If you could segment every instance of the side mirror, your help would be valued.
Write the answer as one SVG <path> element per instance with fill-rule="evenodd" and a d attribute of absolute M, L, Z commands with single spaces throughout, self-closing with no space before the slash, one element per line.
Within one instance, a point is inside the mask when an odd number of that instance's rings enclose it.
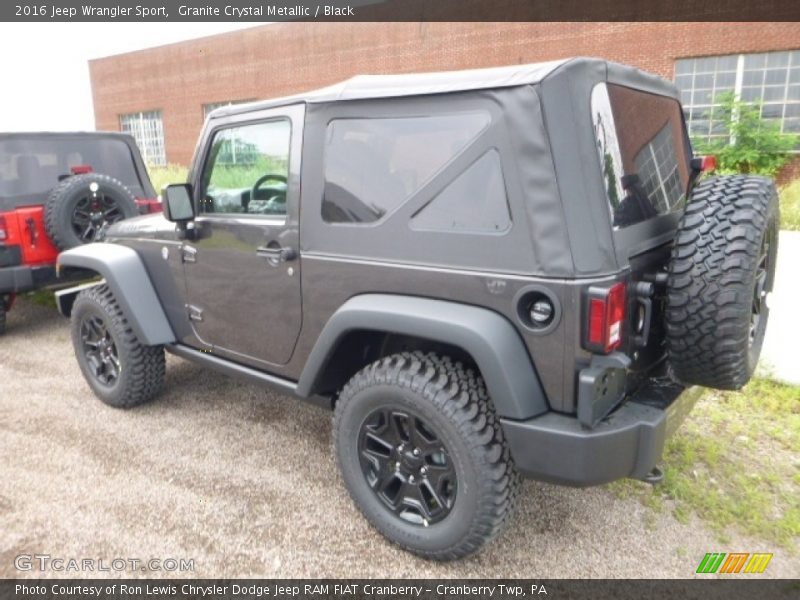
<path fill-rule="evenodd" d="M 193 220 L 195 216 L 194 207 L 192 200 L 192 186 L 189 184 L 173 184 L 165 186 L 162 190 L 163 213 L 166 219 L 179 225 L 184 229 L 187 222 Z"/>

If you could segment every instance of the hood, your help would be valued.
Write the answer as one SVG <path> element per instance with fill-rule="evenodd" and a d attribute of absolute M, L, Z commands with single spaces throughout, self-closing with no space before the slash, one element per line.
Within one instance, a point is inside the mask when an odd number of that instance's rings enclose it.
<path fill-rule="evenodd" d="M 174 234 L 175 229 L 175 225 L 164 217 L 162 213 L 153 213 L 123 220 L 110 226 L 106 234 L 106 239 L 110 241 L 117 239 L 128 238 L 159 238 Z"/>

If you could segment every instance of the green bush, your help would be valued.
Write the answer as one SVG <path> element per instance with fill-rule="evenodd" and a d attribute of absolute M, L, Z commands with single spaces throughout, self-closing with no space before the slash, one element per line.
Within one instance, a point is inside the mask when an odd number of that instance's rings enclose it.
<path fill-rule="evenodd" d="M 784 229 L 800 231 L 800 180 L 796 180 L 790 184 L 782 187 L 780 191 L 781 221 L 781 227 Z"/>
<path fill-rule="evenodd" d="M 148 166 L 149 176 L 157 194 L 161 194 L 162 189 L 166 184 L 181 183 L 187 182 L 188 168 L 177 164 L 169 164 L 164 167 Z"/>
<path fill-rule="evenodd" d="M 761 102 L 747 103 L 736 99 L 733 93 L 727 93 L 722 96 L 720 105 L 714 107 L 711 112 L 711 122 L 720 122 L 724 124 L 727 137 L 714 139 L 710 142 L 700 139 L 692 141 L 697 154 L 709 154 L 717 156 L 717 173 L 734 173 L 757 174 L 774 177 L 782 166 L 793 157 L 789 152 L 795 148 L 800 140 L 800 136 L 781 133 L 779 124 L 772 120 L 763 119 L 761 115 Z"/>

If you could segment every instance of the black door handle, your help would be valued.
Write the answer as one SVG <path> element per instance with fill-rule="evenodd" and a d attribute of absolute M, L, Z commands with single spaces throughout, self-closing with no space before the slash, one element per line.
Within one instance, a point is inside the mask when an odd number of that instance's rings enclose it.
<path fill-rule="evenodd" d="M 257 247 L 256 253 L 258 256 L 263 257 L 276 262 L 287 262 L 295 259 L 297 255 L 295 250 L 290 247 L 282 247 L 278 246 L 272 247 L 267 246 Z"/>

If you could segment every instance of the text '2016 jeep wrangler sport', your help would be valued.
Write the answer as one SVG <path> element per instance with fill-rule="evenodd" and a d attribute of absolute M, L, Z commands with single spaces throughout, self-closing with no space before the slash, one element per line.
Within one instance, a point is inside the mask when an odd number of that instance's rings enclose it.
<path fill-rule="evenodd" d="M 368 520 L 390 540 L 426 558 L 453 559 L 475 551 L 500 530 L 512 507 L 520 475 L 573 485 L 593 485 L 624 477 L 654 479 L 664 443 L 691 407 L 697 394 L 683 393 L 687 383 L 736 389 L 753 373 L 766 327 L 766 295 L 773 283 L 778 215 L 774 185 L 762 178 L 739 176 L 697 179 L 701 167 L 693 157 L 675 87 L 657 77 L 598 59 L 574 59 L 543 64 L 440 74 L 362 77 L 307 95 L 215 110 L 205 126 L 187 185 L 165 187 L 165 215 L 136 218 L 111 227 L 106 241 L 62 253 L 61 270 L 88 269 L 103 277 L 101 285 L 60 296 L 61 311 L 71 315 L 73 343 L 81 369 L 96 395 L 112 406 L 129 407 L 151 399 L 163 385 L 166 350 L 195 362 L 333 407 L 335 452 L 347 490 Z"/>

